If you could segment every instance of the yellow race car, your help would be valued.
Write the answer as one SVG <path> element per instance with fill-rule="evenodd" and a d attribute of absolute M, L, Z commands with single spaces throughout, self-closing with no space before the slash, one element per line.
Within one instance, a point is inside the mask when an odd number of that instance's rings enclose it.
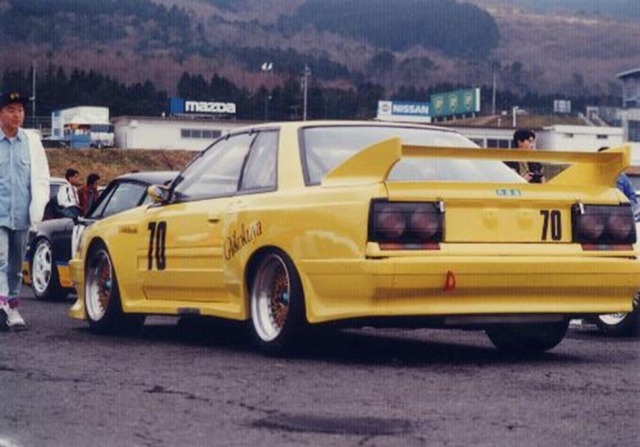
<path fill-rule="evenodd" d="M 640 285 L 640 267 L 633 249 L 636 235 L 632 211 L 624 195 L 611 185 L 629 163 L 629 149 L 612 149 L 605 153 L 581 153 L 480 149 L 459 133 L 431 126 L 369 122 L 293 122 L 258 125 L 235 131 L 215 141 L 167 187 L 151 186 L 149 192 L 155 201 L 94 223 L 85 230 L 70 268 L 79 295 L 70 315 L 87 321 L 95 332 L 123 332 L 138 328 L 149 314 L 213 316 L 247 322 L 259 348 L 268 353 L 283 353 L 303 347 L 312 327 L 368 325 L 483 329 L 499 349 L 534 353 L 551 349 L 563 339 L 571 318 L 589 318 L 598 314 L 631 311 L 633 298 Z M 526 161 L 570 165 L 546 184 L 527 184 L 502 161 Z"/>

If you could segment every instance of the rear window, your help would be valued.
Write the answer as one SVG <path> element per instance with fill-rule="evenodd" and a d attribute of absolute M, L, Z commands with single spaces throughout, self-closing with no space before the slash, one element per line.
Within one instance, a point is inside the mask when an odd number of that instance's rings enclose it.
<path fill-rule="evenodd" d="M 478 148 L 476 144 L 461 135 L 456 133 L 424 128 L 372 126 L 335 126 L 331 127 L 310 127 L 302 130 L 302 147 L 306 180 L 308 184 L 319 184 L 327 173 L 351 156 L 374 143 L 394 137 L 402 138 L 404 144 L 470 148 Z M 502 162 L 493 160 L 476 160 L 433 158 L 404 158 L 392 168 L 388 181 L 430 181 L 525 183 L 520 176 Z"/>

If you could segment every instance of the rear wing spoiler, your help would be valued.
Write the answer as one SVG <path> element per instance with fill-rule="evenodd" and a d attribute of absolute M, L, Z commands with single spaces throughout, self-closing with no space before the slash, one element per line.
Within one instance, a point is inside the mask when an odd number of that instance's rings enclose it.
<path fill-rule="evenodd" d="M 547 183 L 555 185 L 594 185 L 613 186 L 618 175 L 630 166 L 630 146 L 623 146 L 609 149 L 603 152 L 574 152 L 562 151 L 491 149 L 452 147 L 426 146 L 403 145 L 400 138 L 391 138 L 372 145 L 357 153 L 327 173 L 321 184 L 325 186 L 350 185 L 379 183 L 385 181 L 392 168 L 403 157 L 450 158 L 507 161 L 570 164 L 570 166 Z"/>

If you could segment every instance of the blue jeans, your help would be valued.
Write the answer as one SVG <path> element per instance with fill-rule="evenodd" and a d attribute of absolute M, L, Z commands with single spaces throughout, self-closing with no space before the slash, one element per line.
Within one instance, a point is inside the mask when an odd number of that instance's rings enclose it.
<path fill-rule="evenodd" d="M 22 262 L 25 252 L 28 234 L 28 230 L 11 230 L 5 227 L 0 227 L 0 299 L 16 299 L 19 295 L 22 283 Z"/>

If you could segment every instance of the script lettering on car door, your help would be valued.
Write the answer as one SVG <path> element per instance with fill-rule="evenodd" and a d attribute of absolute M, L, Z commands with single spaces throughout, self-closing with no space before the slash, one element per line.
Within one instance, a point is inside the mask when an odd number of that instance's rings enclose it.
<path fill-rule="evenodd" d="M 149 222 L 148 226 L 149 234 L 148 261 L 148 270 L 152 270 L 154 261 L 158 270 L 164 270 L 166 267 L 165 249 L 167 225 L 165 221 L 158 222 Z"/>

